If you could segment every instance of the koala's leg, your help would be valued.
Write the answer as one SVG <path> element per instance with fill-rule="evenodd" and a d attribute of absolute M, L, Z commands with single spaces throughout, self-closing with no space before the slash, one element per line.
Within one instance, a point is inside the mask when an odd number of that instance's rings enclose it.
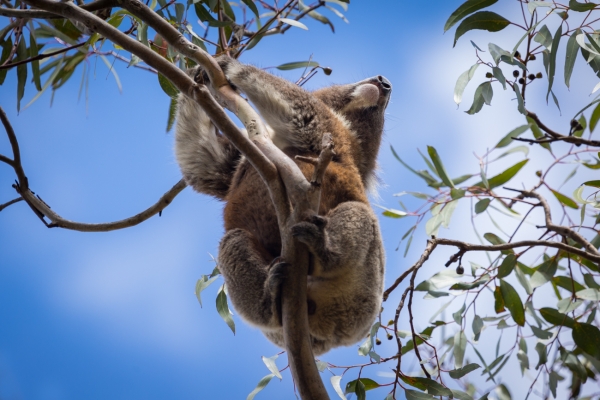
<path fill-rule="evenodd" d="M 240 158 L 240 153 L 226 138 L 220 135 L 203 109 L 193 100 L 180 93 L 178 98 L 177 119 L 175 139 L 175 149 L 176 157 L 185 180 L 196 191 L 214 196 L 220 199 L 224 199 L 228 191 L 237 164 Z"/>
<path fill-rule="evenodd" d="M 245 320 L 254 325 L 263 328 L 271 329 L 281 327 L 281 313 L 279 299 L 281 282 L 285 275 L 288 264 L 279 262 L 278 258 L 274 260 L 268 260 L 269 256 L 262 251 L 256 240 L 248 231 L 241 229 L 233 229 L 228 231 L 221 241 L 218 260 L 220 273 L 224 276 L 230 298 L 236 310 Z"/>
<path fill-rule="evenodd" d="M 320 152 L 322 134 L 331 129 L 322 122 L 332 117 L 326 107 L 310 93 L 290 82 L 250 65 L 243 64 L 229 57 L 220 57 L 218 61 L 230 82 L 237 89 L 246 94 L 251 102 L 256 106 L 262 116 L 275 133 L 274 142 L 280 147 L 290 146 L 312 152 Z"/>
<path fill-rule="evenodd" d="M 300 241 L 306 244 L 319 261 L 315 263 L 313 276 L 325 276 L 339 273 L 341 268 L 352 266 L 361 266 L 369 264 L 375 259 L 380 260 L 380 268 L 370 272 L 374 274 L 383 273 L 384 263 L 384 256 L 381 246 L 375 245 L 381 242 L 381 237 L 376 217 L 368 205 L 358 202 L 344 202 L 328 212 L 327 217 L 314 216 L 305 221 L 299 223 L 292 227 L 292 234 Z M 371 254 L 374 249 L 382 254 Z"/>

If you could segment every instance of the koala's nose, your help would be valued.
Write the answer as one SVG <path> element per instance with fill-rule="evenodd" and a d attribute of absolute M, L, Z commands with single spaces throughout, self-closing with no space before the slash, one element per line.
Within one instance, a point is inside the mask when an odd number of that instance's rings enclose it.
<path fill-rule="evenodd" d="M 379 83 L 384 94 L 388 94 L 392 90 L 392 86 L 389 80 L 383 76 L 379 75 L 381 76 L 377 76 L 377 79 Z"/>

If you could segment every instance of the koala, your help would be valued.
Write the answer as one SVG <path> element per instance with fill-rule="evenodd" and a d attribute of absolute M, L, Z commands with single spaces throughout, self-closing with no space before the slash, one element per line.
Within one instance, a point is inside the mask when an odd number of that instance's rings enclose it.
<path fill-rule="evenodd" d="M 392 89 L 390 82 L 380 75 L 353 84 L 332 86 L 311 92 L 281 78 L 228 57 L 219 57 L 218 61 L 232 87 L 247 96 L 266 122 L 274 144 L 295 161 L 308 180 L 314 167 L 299 160 L 295 156 L 316 156 L 320 153 L 323 134 L 330 133 L 335 146 L 335 155 L 323 178 L 319 212 L 292 227 L 292 236 L 307 245 L 310 255 L 310 265 L 307 285 L 308 321 L 314 355 L 320 355 L 335 347 L 352 345 L 366 336 L 381 307 L 384 278 L 385 256 L 378 221 L 367 200 L 367 188 L 374 179 L 377 155 L 383 134 L 384 114 Z M 267 188 L 254 168 L 216 128 L 199 105 L 181 94 L 178 100 L 175 146 L 176 156 L 185 180 L 195 190 L 225 201 L 224 212 L 225 234 L 219 245 L 218 266 L 225 280 L 233 307 L 244 320 L 262 330 L 266 337 L 280 347 L 284 347 L 280 310 L 280 283 L 290 265 L 280 258 L 281 240 L 275 211 Z M 207 77 L 200 69 L 191 72 L 197 81 L 206 82 Z"/>

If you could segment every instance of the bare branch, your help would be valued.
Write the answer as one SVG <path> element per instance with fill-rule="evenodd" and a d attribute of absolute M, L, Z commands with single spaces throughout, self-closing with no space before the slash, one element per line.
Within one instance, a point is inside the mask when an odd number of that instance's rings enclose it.
<path fill-rule="evenodd" d="M 544 124 L 535 113 L 526 110 L 526 116 L 534 120 L 538 126 L 550 136 L 555 140 L 541 141 L 531 141 L 537 143 L 547 143 L 555 141 L 562 141 L 568 143 L 574 144 L 578 146 L 583 145 L 587 145 L 595 147 L 600 147 L 600 141 L 587 139 L 570 135 L 568 136 L 563 135 L 551 129 Z"/>
<path fill-rule="evenodd" d="M 545 228 L 551 231 L 558 233 L 559 235 L 567 237 L 581 244 L 586 250 L 586 251 L 595 255 L 600 256 L 600 252 L 579 233 L 565 226 L 557 225 L 553 224 L 551 216 L 551 209 L 544 197 L 543 197 L 534 191 L 516 190 L 516 191 L 520 193 L 525 197 L 532 198 L 536 198 L 540 203 L 544 211 L 545 221 Z M 504 188 L 509 190 L 515 190 L 512 189 Z"/>
<path fill-rule="evenodd" d="M 22 197 L 18 197 L 6 203 L 2 204 L 0 204 L 0 211 L 1 211 L 11 205 L 24 200 Z"/>
<path fill-rule="evenodd" d="M 13 63 L 2 65 L 0 66 L 0 70 L 5 69 L 9 69 L 16 66 L 47 58 L 59 54 L 66 52 L 70 50 L 84 46 L 88 42 L 84 42 L 71 46 L 55 51 L 43 54 L 39 54 L 38 56 L 19 61 Z"/>
<path fill-rule="evenodd" d="M 436 238 L 434 237 L 427 241 L 427 245 L 424 251 L 418 261 L 411 267 L 404 272 L 383 294 L 383 299 L 385 302 L 388 298 L 390 293 L 409 275 L 420 268 L 428 259 L 433 250 L 436 248 L 438 243 Z"/>
<path fill-rule="evenodd" d="M 21 164 L 21 160 L 20 151 L 17 139 L 14 131 L 2 107 L 0 107 L 0 119 L 5 129 L 10 142 L 13 154 L 12 166 L 18 178 L 19 183 L 20 187 L 27 189 L 28 187 L 28 181 Z M 6 162 L 10 165 L 7 158 L 6 160 L 2 159 L 2 161 Z"/>
<path fill-rule="evenodd" d="M 418 348 L 417 337 L 414 327 L 412 307 L 412 302 L 414 291 L 415 284 L 415 280 L 418 270 L 416 268 L 413 272 L 411 277 L 409 290 L 410 292 L 408 307 L 409 315 L 409 323 L 411 330 L 414 350 L 417 357 L 422 370 L 427 377 L 427 378 L 431 379 L 431 375 L 429 373 L 426 369 L 421 356 Z"/>
<path fill-rule="evenodd" d="M 65 18 L 66 17 L 58 13 L 50 12 L 43 10 L 34 9 L 26 10 L 9 9 L 9 8 L 0 7 L 0 16 L 5 16 L 10 17 L 34 19 L 32 18 L 47 19 Z M 90 12 L 97 11 L 108 8 L 115 7 L 119 5 L 117 0 L 97 0 L 81 6 L 82 9 Z"/>
<path fill-rule="evenodd" d="M 161 197 L 155 204 L 143 211 L 131 217 L 119 221 L 104 223 L 84 223 L 67 220 L 56 213 L 42 200 L 34 194 L 29 189 L 24 190 L 16 189 L 33 209 L 52 222 L 46 225 L 50 228 L 57 227 L 84 232 L 106 232 L 131 227 L 137 225 L 155 215 L 161 213 L 186 186 L 186 182 L 182 179 Z"/>

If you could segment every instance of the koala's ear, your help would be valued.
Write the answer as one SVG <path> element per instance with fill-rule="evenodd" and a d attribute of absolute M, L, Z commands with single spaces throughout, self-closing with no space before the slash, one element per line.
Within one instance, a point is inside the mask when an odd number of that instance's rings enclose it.
<path fill-rule="evenodd" d="M 354 90 L 351 95 L 352 99 L 345 108 L 346 110 L 366 108 L 372 107 L 377 105 L 380 97 L 380 91 L 378 87 L 373 84 L 368 83 L 364 83 L 357 86 Z"/>

